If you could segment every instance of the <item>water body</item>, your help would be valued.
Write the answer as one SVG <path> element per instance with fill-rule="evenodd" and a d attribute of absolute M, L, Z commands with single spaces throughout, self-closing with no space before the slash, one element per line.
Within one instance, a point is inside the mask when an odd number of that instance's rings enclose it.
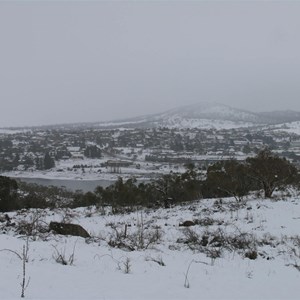
<path fill-rule="evenodd" d="M 116 180 L 86 180 L 64 179 L 55 179 L 33 178 L 14 178 L 16 179 L 23 182 L 47 186 L 50 186 L 63 187 L 69 190 L 73 191 L 80 190 L 85 193 L 88 192 L 94 192 L 95 188 L 98 186 L 106 187 L 110 185 L 115 183 Z M 149 182 L 149 180 L 137 180 L 137 183 L 145 182 Z"/>
<path fill-rule="evenodd" d="M 15 178 L 18 180 L 26 183 L 39 184 L 37 185 L 50 186 L 63 187 L 69 190 L 73 191 L 80 190 L 85 193 L 88 192 L 93 192 L 97 186 L 107 187 L 115 182 L 114 180 L 88 180 L 56 179 L 32 178 Z"/>

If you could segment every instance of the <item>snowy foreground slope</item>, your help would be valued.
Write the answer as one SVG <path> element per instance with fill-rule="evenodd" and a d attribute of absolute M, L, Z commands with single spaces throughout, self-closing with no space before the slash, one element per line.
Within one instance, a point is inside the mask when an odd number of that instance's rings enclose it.
<path fill-rule="evenodd" d="M 296 195 L 275 200 L 249 199 L 243 204 L 238 205 L 234 199 L 221 199 L 200 200 L 190 204 L 167 209 L 145 210 L 122 214 L 111 214 L 100 209 L 90 208 L 23 211 L 9 214 L 11 221 L 9 227 L 3 220 L 0 224 L 0 299 L 19 299 L 21 291 L 20 283 L 22 279 L 22 262 L 18 256 L 26 242 L 25 232 L 31 232 L 28 242 L 28 263 L 26 263 L 26 278 L 31 277 L 24 297 L 28 299 L 266 299 L 299 299 L 300 291 L 300 210 L 299 199 Z M 80 237 L 55 235 L 51 232 L 46 232 L 49 222 L 55 220 L 81 224 L 93 237 L 85 239 Z M 69 263 L 74 258 L 73 264 L 68 265 L 59 264 L 59 253 Z M 193 221 L 195 225 L 188 227 L 178 225 L 187 220 Z"/>

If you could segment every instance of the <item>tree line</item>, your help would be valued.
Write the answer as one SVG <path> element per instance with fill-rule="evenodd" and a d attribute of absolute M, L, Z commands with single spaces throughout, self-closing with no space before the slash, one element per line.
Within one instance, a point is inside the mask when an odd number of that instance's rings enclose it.
<path fill-rule="evenodd" d="M 186 172 L 179 174 L 171 172 L 148 183 L 137 184 L 136 179 L 132 178 L 125 181 L 120 177 L 115 183 L 105 188 L 98 186 L 95 191 L 86 193 L 69 191 L 55 187 L 44 187 L 22 183 L 8 177 L 0 176 L 0 211 L 8 211 L 23 208 L 39 208 L 63 206 L 74 207 L 95 205 L 100 206 L 110 206 L 114 209 L 121 207 L 131 207 L 142 206 L 153 207 L 162 206 L 167 207 L 171 204 L 176 204 L 203 198 L 235 197 L 238 202 L 252 191 L 263 190 L 265 198 L 271 198 L 276 189 L 284 189 L 290 185 L 298 186 L 299 180 L 298 169 L 289 161 L 273 153 L 268 149 L 263 149 L 254 157 L 250 157 L 241 162 L 236 160 L 221 161 L 209 166 L 204 175 L 202 170 L 197 169 L 192 163 L 186 166 Z"/>

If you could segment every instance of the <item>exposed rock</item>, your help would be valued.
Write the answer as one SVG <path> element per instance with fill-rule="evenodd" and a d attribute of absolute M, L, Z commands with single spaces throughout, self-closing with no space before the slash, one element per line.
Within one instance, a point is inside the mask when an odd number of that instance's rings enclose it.
<path fill-rule="evenodd" d="M 250 259 L 253 260 L 257 259 L 258 254 L 257 251 L 253 250 L 249 250 L 251 251 L 248 251 L 245 253 L 245 257 Z"/>
<path fill-rule="evenodd" d="M 65 235 L 79 236 L 85 238 L 90 237 L 89 233 L 80 225 L 76 224 L 72 224 L 55 222 L 50 222 L 49 226 L 50 230 L 52 230 L 58 234 Z"/>
<path fill-rule="evenodd" d="M 201 244 L 202 246 L 206 247 L 207 246 L 209 241 L 209 237 L 204 235 L 203 237 L 202 235 Z"/>
<path fill-rule="evenodd" d="M 0 221 L 1 223 L 6 222 L 11 222 L 11 218 L 7 215 L 9 214 L 3 214 L 5 215 L 1 214 L 0 217 Z"/>
<path fill-rule="evenodd" d="M 189 227 L 192 226 L 197 225 L 192 221 L 189 220 L 185 221 L 179 224 L 179 226 Z"/>

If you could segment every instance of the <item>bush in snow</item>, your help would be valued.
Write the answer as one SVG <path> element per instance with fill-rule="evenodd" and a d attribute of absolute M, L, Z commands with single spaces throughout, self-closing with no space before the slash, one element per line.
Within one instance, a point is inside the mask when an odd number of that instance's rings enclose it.
<path fill-rule="evenodd" d="M 133 226 L 127 226 L 127 224 L 122 224 L 118 225 L 114 224 L 110 224 L 110 226 L 113 230 L 110 235 L 108 242 L 110 246 L 119 248 L 131 251 L 145 249 L 154 244 L 159 243 L 162 237 L 162 231 L 160 227 L 151 227 L 148 223 L 144 222 L 142 215 L 141 217 L 132 231 Z"/>

